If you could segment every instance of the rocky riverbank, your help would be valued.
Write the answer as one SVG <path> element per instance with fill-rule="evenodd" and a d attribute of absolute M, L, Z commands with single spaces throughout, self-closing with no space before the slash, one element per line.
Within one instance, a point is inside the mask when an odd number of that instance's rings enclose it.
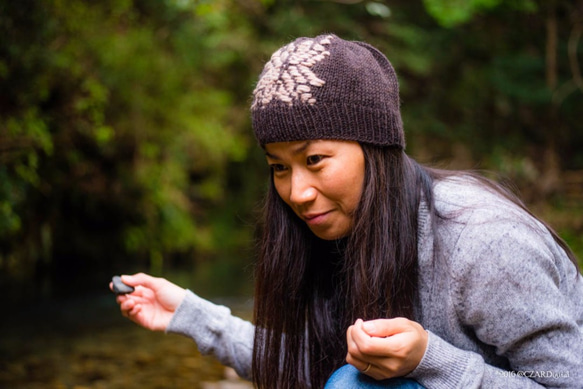
<path fill-rule="evenodd" d="M 251 389 L 250 383 L 240 380 L 231 369 L 226 369 L 213 358 L 201 356 L 193 342 L 180 336 L 147 331 L 121 317 L 110 295 L 97 298 L 89 298 L 57 305 L 50 304 L 26 308 L 12 315 L 0 325 L 2 336 L 0 340 L 0 387 L 36 389 L 46 388 L 97 389 L 137 388 L 144 389 L 165 388 L 236 389 Z"/>

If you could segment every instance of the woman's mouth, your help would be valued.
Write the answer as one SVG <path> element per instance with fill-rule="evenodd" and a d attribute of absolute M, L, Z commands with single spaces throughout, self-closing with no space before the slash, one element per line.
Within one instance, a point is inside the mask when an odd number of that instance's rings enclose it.
<path fill-rule="evenodd" d="M 302 217 L 307 224 L 313 226 L 319 225 L 323 223 L 324 223 L 327 218 L 328 214 L 332 211 L 328 211 L 324 212 L 316 213 L 303 214 Z"/>

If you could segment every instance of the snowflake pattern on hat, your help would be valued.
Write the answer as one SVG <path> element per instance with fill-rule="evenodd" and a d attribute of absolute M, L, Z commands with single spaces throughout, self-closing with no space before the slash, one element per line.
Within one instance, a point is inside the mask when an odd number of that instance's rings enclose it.
<path fill-rule="evenodd" d="M 289 44 L 276 51 L 265 66 L 264 71 L 253 93 L 254 97 L 252 109 L 265 107 L 273 100 L 279 100 L 290 106 L 296 101 L 313 105 L 316 101 L 312 93 L 312 87 L 322 87 L 326 82 L 319 78 L 311 69 L 314 65 L 330 55 L 325 46 L 330 44 L 334 36 L 326 36 L 317 41 L 313 39 L 307 39 Z"/>

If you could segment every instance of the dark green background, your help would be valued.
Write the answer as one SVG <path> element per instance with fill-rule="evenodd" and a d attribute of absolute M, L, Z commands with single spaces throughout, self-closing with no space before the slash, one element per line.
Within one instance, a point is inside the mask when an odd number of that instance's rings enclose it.
<path fill-rule="evenodd" d="M 333 32 L 344 38 L 369 41 L 387 55 L 399 74 L 408 152 L 422 162 L 450 168 L 469 168 L 490 171 L 493 177 L 512 182 L 535 212 L 553 224 L 580 255 L 583 251 L 583 82 L 581 77 L 583 1 L 489 0 L 362 1 L 178 0 L 31 1 L 1 1 L 0 6 L 0 290 L 7 307 L 19 308 L 31 302 L 58 300 L 104 290 L 112 274 L 147 271 L 209 295 L 249 295 L 252 283 L 254 227 L 268 171 L 252 136 L 248 111 L 250 96 L 261 68 L 274 50 L 297 37 Z"/>

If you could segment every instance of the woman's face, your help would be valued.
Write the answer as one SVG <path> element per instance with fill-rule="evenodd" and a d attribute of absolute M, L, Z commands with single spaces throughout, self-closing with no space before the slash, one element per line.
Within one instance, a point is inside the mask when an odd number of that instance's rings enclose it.
<path fill-rule="evenodd" d="M 352 216 L 360 200 L 364 179 L 364 154 L 358 142 L 329 140 L 313 140 L 311 141 L 301 141 L 270 143 L 265 146 L 267 161 L 272 169 L 275 187 L 282 200 L 290 206 L 297 216 L 305 222 L 313 233 L 321 239 L 332 240 L 346 236 L 352 228 Z"/>

